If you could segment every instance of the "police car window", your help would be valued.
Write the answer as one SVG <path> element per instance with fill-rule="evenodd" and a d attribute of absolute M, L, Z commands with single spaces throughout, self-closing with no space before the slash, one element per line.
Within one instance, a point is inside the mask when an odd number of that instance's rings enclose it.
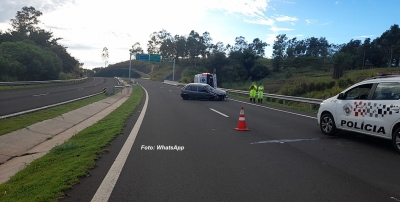
<path fill-rule="evenodd" d="M 372 98 L 374 100 L 399 100 L 400 98 L 400 83 L 379 83 L 377 86 Z"/>
<path fill-rule="evenodd" d="M 359 86 L 358 86 L 346 92 L 345 97 L 346 100 L 361 100 L 368 99 L 368 96 L 371 89 L 373 85 L 374 84 L 364 84 Z"/>
<path fill-rule="evenodd" d="M 198 91 L 201 92 L 208 92 L 204 86 L 200 87 L 200 85 Z"/>

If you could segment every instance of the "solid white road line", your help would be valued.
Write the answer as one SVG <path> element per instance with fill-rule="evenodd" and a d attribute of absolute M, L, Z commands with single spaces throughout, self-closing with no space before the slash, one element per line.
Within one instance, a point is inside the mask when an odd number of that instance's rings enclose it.
<path fill-rule="evenodd" d="M 142 110 L 133 128 L 128 137 L 121 150 L 110 169 L 93 197 L 91 201 L 94 202 L 104 201 L 108 201 L 109 198 L 118 179 L 120 174 L 129 154 L 131 149 L 139 130 L 145 115 L 147 109 L 148 101 L 148 94 L 146 90 L 142 87 L 146 94 L 146 99 Z"/>
<path fill-rule="evenodd" d="M 230 117 L 214 109 L 211 108 L 209 109 L 225 117 Z"/>
<path fill-rule="evenodd" d="M 251 103 L 241 101 L 237 100 L 236 100 L 229 98 L 229 100 L 230 100 L 246 104 L 260 107 L 268 109 L 277 111 L 286 113 L 295 115 L 309 118 L 314 119 L 318 119 L 315 117 L 305 115 L 292 112 L 282 110 L 268 107 L 264 106 Z"/>
<path fill-rule="evenodd" d="M 320 140 L 322 138 L 306 138 L 304 139 L 288 139 L 272 140 L 264 141 L 249 143 L 252 144 L 256 144 L 273 143 L 280 143 L 291 142 L 308 141 Z"/>

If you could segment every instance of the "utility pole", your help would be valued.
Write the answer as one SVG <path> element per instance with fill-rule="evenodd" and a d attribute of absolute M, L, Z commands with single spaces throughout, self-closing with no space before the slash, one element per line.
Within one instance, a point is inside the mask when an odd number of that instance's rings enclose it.
<path fill-rule="evenodd" d="M 130 50 L 130 59 L 129 72 L 129 81 L 131 77 L 131 59 L 132 53 Z"/>
<path fill-rule="evenodd" d="M 175 63 L 175 59 L 174 57 L 173 70 L 173 81 L 176 81 L 174 79 L 174 75 Z"/>

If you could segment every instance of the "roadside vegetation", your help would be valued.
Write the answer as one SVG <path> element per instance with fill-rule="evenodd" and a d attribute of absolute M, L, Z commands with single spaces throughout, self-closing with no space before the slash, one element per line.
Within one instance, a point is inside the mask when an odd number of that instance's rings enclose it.
<path fill-rule="evenodd" d="M 15 19 L 11 19 L 10 25 L 12 26 L 12 29 L 5 31 L 0 30 L 0 81 L 4 82 L 17 81 L 34 81 L 53 80 L 62 79 L 60 80 L 81 78 L 87 73 L 82 70 L 83 64 L 69 54 L 66 48 L 57 42 L 62 38 L 55 38 L 52 32 L 40 28 L 40 17 L 43 13 L 32 7 L 23 7 L 22 10 L 17 12 Z"/>
<path fill-rule="evenodd" d="M 155 32 L 151 35 L 147 45 L 147 53 L 152 54 L 160 54 L 165 61 L 151 64 L 155 66 L 154 70 L 150 75 L 153 80 L 162 81 L 167 78 L 172 81 L 172 59 L 175 59 L 175 80 L 184 83 L 192 83 L 195 74 L 206 72 L 217 74 L 219 87 L 243 90 L 247 90 L 251 83 L 264 84 L 264 93 L 269 93 L 323 99 L 333 96 L 355 83 L 385 72 L 400 74 L 400 26 L 394 23 L 390 28 L 374 39 L 368 38 L 361 40 L 350 39 L 348 43 L 338 44 L 329 43 L 325 37 L 307 37 L 303 39 L 289 38 L 284 34 L 277 35 L 274 44 L 268 44 L 256 38 L 248 42 L 244 36 L 235 37 L 235 44 L 225 44 L 221 42 L 213 43 L 210 32 L 199 33 L 193 30 L 187 35 L 174 35 L 165 30 Z M 265 50 L 266 46 L 272 46 L 273 52 L 271 59 L 265 58 Z M 142 61 L 132 61 L 132 67 L 140 66 Z M 132 52 L 140 53 L 144 52 L 139 45 Z"/>
<path fill-rule="evenodd" d="M 79 183 L 79 178 L 88 176 L 88 170 L 96 166 L 96 160 L 101 153 L 108 152 L 105 148 L 110 141 L 123 131 L 126 120 L 141 102 L 143 95 L 143 89 L 135 87 L 129 99 L 118 108 L 97 123 L 80 132 L 63 144 L 55 147 L 46 155 L 41 158 L 36 160 L 15 175 L 7 182 L 0 185 L 0 201 L 8 202 L 9 201 L 56 201 L 60 198 L 65 197 L 63 191 L 71 189 L 73 185 Z"/>

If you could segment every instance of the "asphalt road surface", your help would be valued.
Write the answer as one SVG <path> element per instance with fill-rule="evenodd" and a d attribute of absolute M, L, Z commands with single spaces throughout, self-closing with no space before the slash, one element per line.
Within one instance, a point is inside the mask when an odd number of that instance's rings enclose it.
<path fill-rule="evenodd" d="M 0 116 L 14 113 L 36 108 L 58 103 L 78 98 L 97 93 L 102 92 L 103 88 L 109 86 L 114 86 L 118 84 L 115 78 L 95 78 L 89 78 L 88 82 L 74 84 L 50 87 L 46 87 L 42 88 L 21 90 L 9 91 L 0 91 Z"/>
<path fill-rule="evenodd" d="M 333 137 L 323 135 L 320 131 L 314 114 L 282 109 L 276 110 L 230 99 L 225 101 L 204 101 L 182 100 L 180 96 L 180 88 L 152 81 L 140 80 L 139 82 L 148 92 L 148 107 L 135 141 L 107 201 L 350 201 L 355 202 L 360 201 L 400 201 L 400 156 L 392 149 L 390 141 L 345 132 Z M 66 193 L 70 196 L 60 201 L 91 201 L 110 168 L 133 127 L 144 104 L 144 102 L 129 119 L 123 134 L 114 140 L 108 148 L 110 152 L 101 156 L 97 163 L 98 167 L 90 171 L 89 177 L 82 178 L 80 183 Z M 250 131 L 236 131 L 241 107 L 244 107 L 246 124 Z M 183 151 L 157 149 L 157 145 L 184 147 Z M 143 146 L 152 146 L 155 150 L 145 150 Z"/>

